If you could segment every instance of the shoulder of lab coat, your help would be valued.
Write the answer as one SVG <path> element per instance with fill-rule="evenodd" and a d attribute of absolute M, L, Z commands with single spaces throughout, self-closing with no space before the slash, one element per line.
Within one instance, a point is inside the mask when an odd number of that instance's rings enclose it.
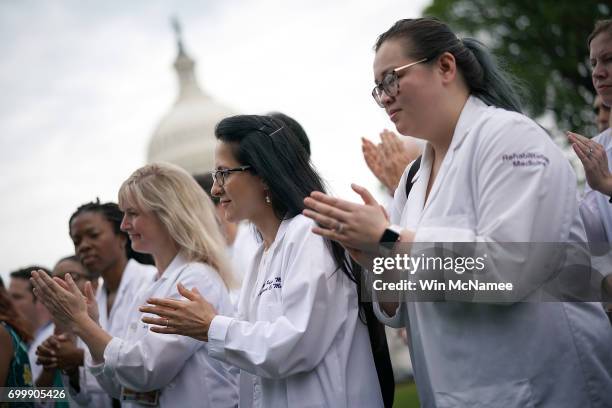
<path fill-rule="evenodd" d="M 212 321 L 209 332 L 209 354 L 247 371 L 266 378 L 281 378 L 298 373 L 310 371 L 321 362 L 349 314 L 348 296 L 338 296 L 334 289 L 339 285 L 331 282 L 346 278 L 341 270 L 336 270 L 333 258 L 323 238 L 310 232 L 315 223 L 300 214 L 291 219 L 283 221 L 284 235 L 274 247 L 268 250 L 274 251 L 274 256 L 282 258 L 280 274 L 282 278 L 281 303 L 274 306 L 279 308 L 279 316 L 271 321 L 243 321 L 218 315 Z"/>
<path fill-rule="evenodd" d="M 135 342 L 114 337 L 107 346 L 104 352 L 104 363 L 101 374 L 108 378 L 114 378 L 123 386 L 139 391 L 149 391 L 163 388 L 176 376 L 186 362 L 204 343 L 186 336 L 161 334 L 148 331 L 143 337 Z M 154 292 L 152 296 L 159 297 L 182 298 L 176 287 L 178 281 L 190 289 L 196 287 L 205 298 L 218 310 L 226 310 L 231 313 L 232 308 L 226 288 L 215 270 L 208 266 L 200 263 L 190 263 L 186 265 L 178 265 L 172 270 L 168 269 L 159 279 L 175 279 L 167 293 Z M 141 325 L 140 320 L 143 314 L 138 311 L 139 304 L 133 304 L 129 321 Z"/>
<path fill-rule="evenodd" d="M 491 242 L 566 242 L 576 211 L 576 180 L 574 172 L 560 150 L 545 131 L 529 118 L 518 113 L 487 106 L 476 98 L 470 97 L 461 115 L 448 154 L 469 160 L 471 168 L 471 178 L 459 181 L 464 182 L 465 195 L 473 197 L 477 207 L 473 209 L 474 228 L 451 227 L 443 225 L 419 225 L 416 232 L 415 241 L 426 242 L 465 242 L 476 241 Z M 522 154 L 535 154 L 542 160 L 546 161 L 548 165 L 514 166 L 512 158 Z"/>

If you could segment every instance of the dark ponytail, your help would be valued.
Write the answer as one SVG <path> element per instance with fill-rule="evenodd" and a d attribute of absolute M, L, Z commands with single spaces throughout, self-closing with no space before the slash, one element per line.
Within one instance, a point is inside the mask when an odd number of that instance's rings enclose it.
<path fill-rule="evenodd" d="M 521 99 L 516 90 L 520 88 L 516 79 L 501 69 L 495 58 L 482 43 L 472 38 L 458 39 L 447 25 L 434 18 L 419 18 L 398 20 L 389 30 L 379 36 L 374 48 L 376 52 L 384 42 L 390 39 L 404 41 L 406 56 L 415 60 L 426 59 L 429 63 L 445 52 L 449 52 L 454 56 L 458 69 L 461 73 L 471 93 L 489 105 L 522 113 Z"/>

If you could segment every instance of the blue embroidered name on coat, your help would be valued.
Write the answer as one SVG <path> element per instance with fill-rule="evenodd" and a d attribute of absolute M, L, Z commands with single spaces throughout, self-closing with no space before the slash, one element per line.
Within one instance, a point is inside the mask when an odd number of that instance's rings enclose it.
<path fill-rule="evenodd" d="M 518 153 L 506 154 L 502 155 L 502 162 L 511 162 L 514 167 L 529 167 L 540 166 L 544 167 L 548 166 L 550 162 L 549 158 L 544 155 L 539 153 L 526 152 L 524 153 Z"/>
<path fill-rule="evenodd" d="M 274 277 L 276 278 L 266 280 L 262 285 L 262 286 L 257 296 L 261 296 L 261 294 L 269 290 L 276 289 L 281 289 L 282 287 L 281 281 L 281 277 Z"/>

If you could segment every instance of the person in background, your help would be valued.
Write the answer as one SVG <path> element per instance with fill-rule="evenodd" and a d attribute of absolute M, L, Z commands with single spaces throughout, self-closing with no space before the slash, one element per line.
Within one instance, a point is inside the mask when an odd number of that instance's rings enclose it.
<path fill-rule="evenodd" d="M 90 291 L 86 290 L 87 302 L 68 273 L 65 281 L 57 281 L 38 273 L 34 273 L 34 285 L 58 321 L 74 330 L 87 346 L 91 357 L 86 359 L 87 367 L 107 392 L 122 401 L 122 406 L 158 405 L 163 408 L 177 406 L 213 408 L 234 407 L 237 402 L 236 370 L 208 356 L 206 345 L 189 337 L 157 334 L 139 322 L 142 316 L 137 308 L 151 297 L 179 297 L 178 284 L 194 288 L 212 301 L 217 309 L 231 315 L 233 311 L 227 288 L 232 286 L 232 277 L 225 251 L 225 243 L 217 224 L 212 203 L 190 175 L 178 166 L 161 163 L 153 163 L 136 170 L 122 185 L 119 191 L 119 203 L 124 215 L 120 228 L 130 236 L 133 251 L 151 254 L 158 272 L 155 281 L 146 283 L 140 280 L 140 290 L 129 294 L 131 301 L 124 318 L 128 324 L 124 333 L 113 336 L 96 323 L 95 302 Z M 171 326 L 172 321 L 166 321 L 166 326 Z"/>
<path fill-rule="evenodd" d="M 13 388 L 20 387 L 33 387 L 31 368 L 27 348 L 27 344 L 32 338 L 28 325 L 24 318 L 15 306 L 5 288 L 0 278 L 0 386 Z M 18 405 L 6 402 L 0 402 L 0 408 L 18 407 L 27 408 L 32 408 L 34 404 L 25 402 Z"/>
<path fill-rule="evenodd" d="M 33 292 L 33 287 L 30 281 L 32 271 L 38 270 L 42 270 L 49 275 L 52 273 L 49 270 L 38 265 L 33 265 L 11 272 L 9 287 L 8 291 L 15 306 L 24 317 L 30 326 L 30 330 L 34 335 L 32 340 L 28 347 L 28 354 L 31 366 L 33 382 L 36 382 L 43 370 L 41 365 L 36 364 L 36 350 L 47 338 L 53 334 L 55 327 L 52 320 L 51 315 L 43 303 L 39 301 Z"/>
<path fill-rule="evenodd" d="M 367 165 L 370 170 L 386 189 L 389 195 L 392 197 L 403 173 L 408 165 L 416 159 L 421 153 L 421 148 L 414 138 L 407 137 L 402 141 L 394 132 L 384 129 L 380 134 L 381 141 L 378 145 L 365 138 L 362 138 L 362 152 Z"/>
<path fill-rule="evenodd" d="M 590 140 L 584 136 L 571 132 L 567 132 L 569 140 L 584 168 L 587 182 L 582 200 L 580 204 L 580 210 L 589 241 L 598 245 L 607 245 L 604 249 L 608 256 L 594 258 L 594 265 L 603 276 L 602 289 L 604 296 L 609 300 L 612 296 L 612 269 L 610 260 L 612 253 L 612 129 L 608 128 Z M 598 118 L 598 127 L 603 120 L 605 105 L 612 107 L 612 19 L 598 21 L 587 40 L 592 70 L 592 81 L 601 102 Z M 607 310 L 610 321 L 612 322 L 612 304 L 608 303 Z"/>
<path fill-rule="evenodd" d="M 37 364 L 43 364 L 43 373 L 37 382 L 37 386 L 42 387 L 58 386 L 59 384 L 79 389 L 82 381 L 85 388 L 87 375 L 84 365 L 84 344 L 71 333 L 63 333 L 56 327 L 55 333 L 44 341 L 36 350 L 37 358 Z M 70 275 L 83 295 L 85 295 L 88 281 L 92 298 L 98 287 L 98 277 L 88 272 L 82 265 L 77 256 L 73 255 L 63 258 L 56 264 L 51 275 L 65 280 L 66 273 Z M 102 394 L 97 401 L 89 399 L 85 405 L 75 400 L 71 400 L 71 405 L 78 406 L 103 407 L 108 398 Z M 62 370 L 65 375 L 60 384 L 56 380 L 58 370 Z M 94 390 L 98 388 L 93 384 Z"/>

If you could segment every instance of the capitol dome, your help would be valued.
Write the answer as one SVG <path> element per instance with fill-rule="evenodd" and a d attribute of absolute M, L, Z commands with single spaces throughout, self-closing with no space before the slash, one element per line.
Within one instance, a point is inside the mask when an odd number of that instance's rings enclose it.
<path fill-rule="evenodd" d="M 214 135 L 215 125 L 223 118 L 237 114 L 230 109 L 216 102 L 199 87 L 194 70 L 195 62 L 185 52 L 181 37 L 180 27 L 176 21 L 173 23 L 177 37 L 178 53 L 174 66 L 178 77 L 179 91 L 177 99 L 171 109 L 160 121 L 152 137 L 148 147 L 147 159 L 148 163 L 161 161 L 170 162 L 180 166 L 192 174 L 198 174 L 210 171 L 214 168 L 214 149 L 216 142 Z"/>

